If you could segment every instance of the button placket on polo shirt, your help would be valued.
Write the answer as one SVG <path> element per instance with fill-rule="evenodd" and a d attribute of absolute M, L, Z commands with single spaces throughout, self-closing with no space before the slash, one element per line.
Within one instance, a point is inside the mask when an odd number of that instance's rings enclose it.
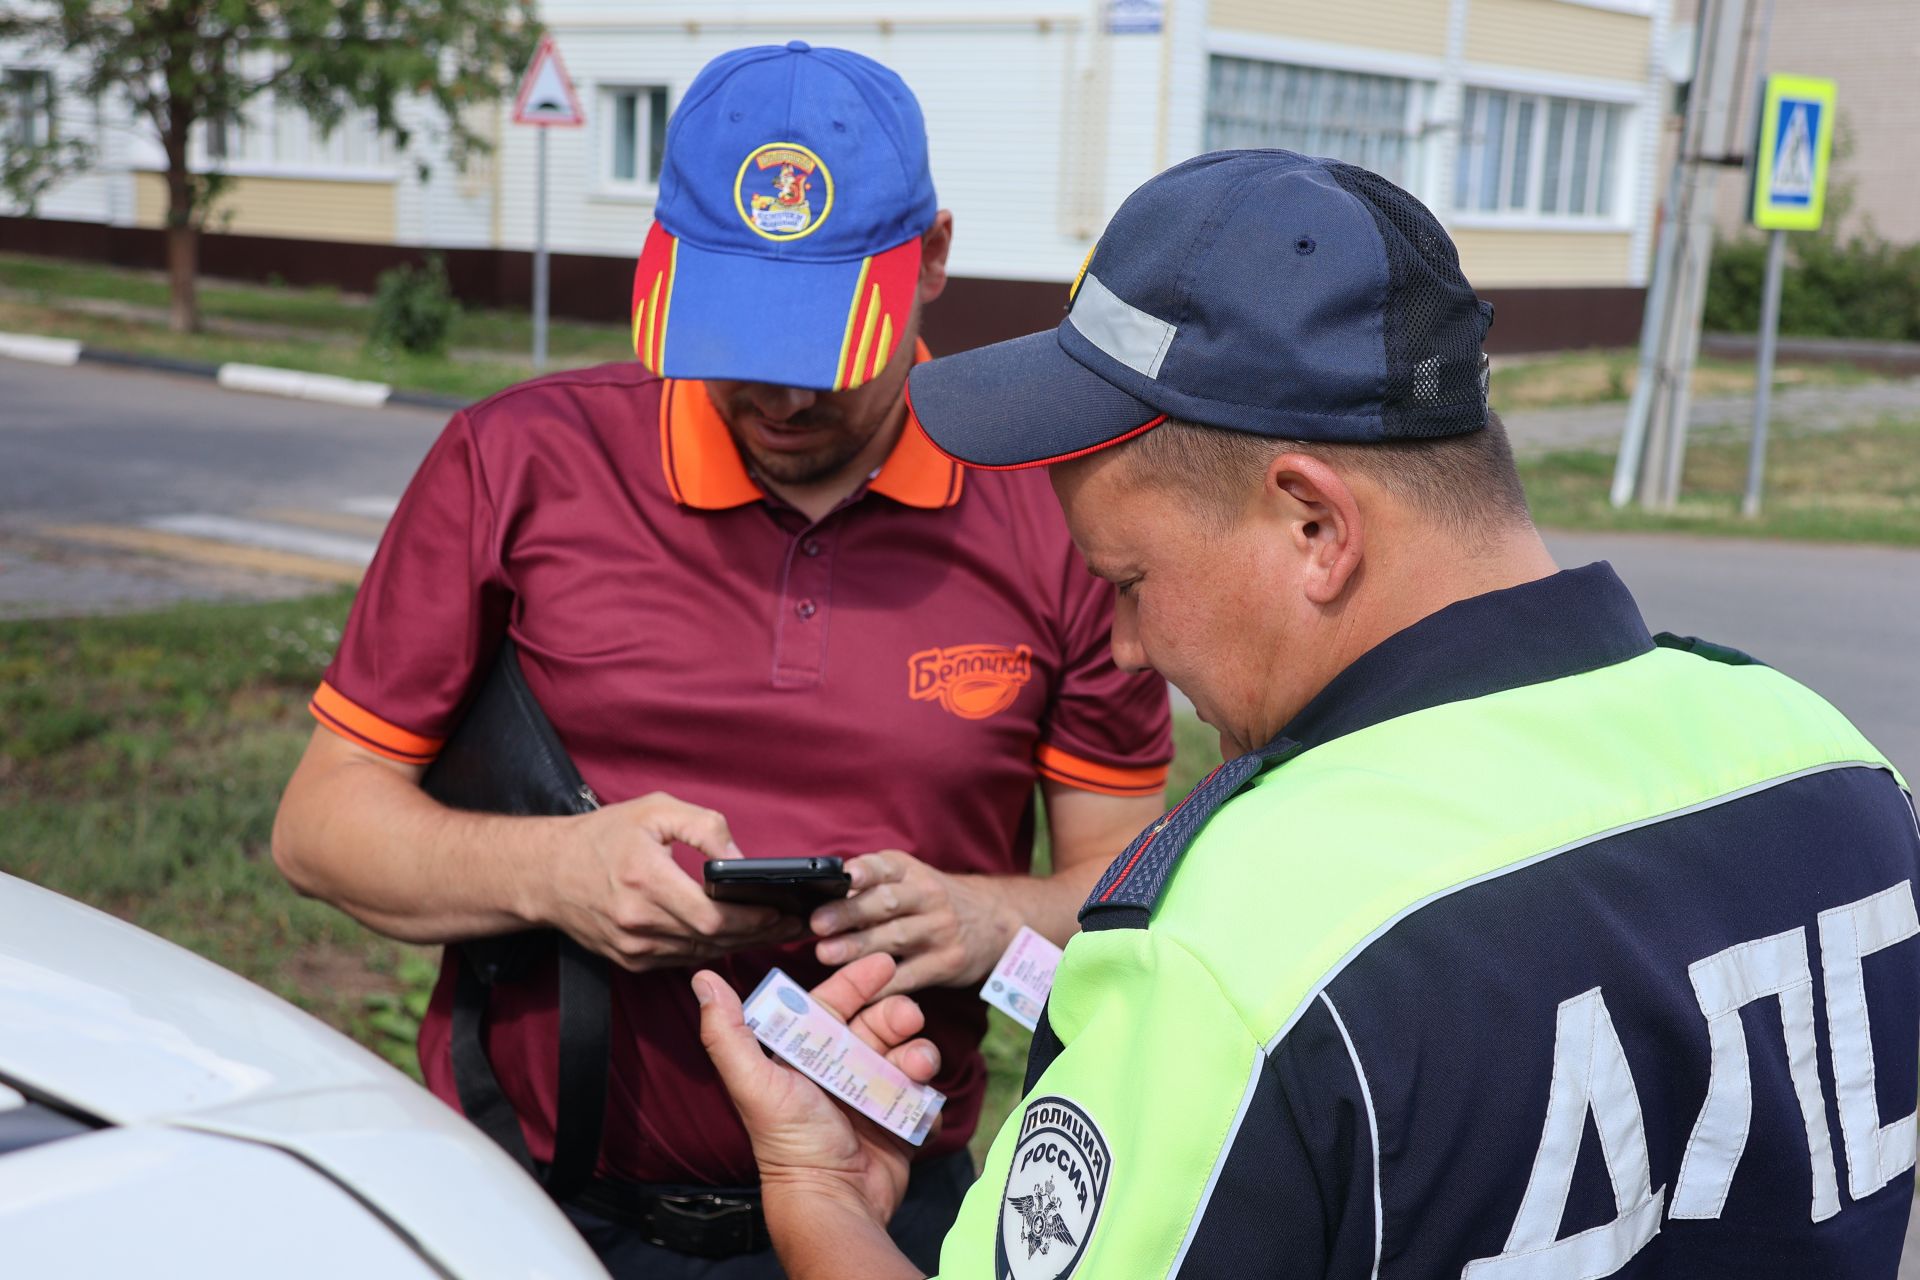
<path fill-rule="evenodd" d="M 774 687 L 803 688 L 818 685 L 824 677 L 830 616 L 832 571 L 837 538 L 834 526 L 843 516 L 843 506 L 826 515 L 822 521 L 804 527 L 790 540 L 783 568 L 781 590 L 776 605 L 773 677 Z"/>

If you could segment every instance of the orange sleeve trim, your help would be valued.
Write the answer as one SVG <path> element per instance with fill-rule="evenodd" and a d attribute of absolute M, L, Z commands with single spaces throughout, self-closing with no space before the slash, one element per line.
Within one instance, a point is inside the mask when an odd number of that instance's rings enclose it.
<path fill-rule="evenodd" d="M 350 740 L 385 757 L 403 763 L 423 765 L 431 763 L 444 743 L 444 739 L 424 737 L 397 726 L 358 706 L 328 683 L 323 680 L 309 704 L 309 710 L 320 723 Z"/>
<path fill-rule="evenodd" d="M 1046 744 L 1040 744 L 1036 750 L 1036 763 L 1042 777 L 1084 790 L 1125 797 L 1157 796 L 1164 793 L 1170 767 L 1165 764 L 1123 768 L 1093 762 Z"/>

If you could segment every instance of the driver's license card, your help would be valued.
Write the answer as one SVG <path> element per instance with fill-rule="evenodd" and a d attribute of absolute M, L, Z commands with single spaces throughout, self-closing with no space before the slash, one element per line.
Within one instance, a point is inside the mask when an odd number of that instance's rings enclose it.
<path fill-rule="evenodd" d="M 941 1092 L 915 1082 L 812 998 L 808 992 L 777 967 L 768 974 L 744 1003 L 745 1021 L 763 1045 L 858 1113 L 917 1147 L 925 1140 L 946 1099 Z"/>
<path fill-rule="evenodd" d="M 1047 999 L 1063 951 L 1033 929 L 1023 926 L 997 964 L 980 991 L 983 1000 L 1006 1013 L 1030 1031 L 1034 1030 Z"/>

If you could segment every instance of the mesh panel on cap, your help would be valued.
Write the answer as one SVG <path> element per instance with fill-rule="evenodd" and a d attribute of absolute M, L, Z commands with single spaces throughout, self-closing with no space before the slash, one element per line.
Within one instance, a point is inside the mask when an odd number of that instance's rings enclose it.
<path fill-rule="evenodd" d="M 1490 319 L 1460 270 L 1454 246 L 1429 211 L 1417 199 L 1379 175 L 1353 165 L 1327 161 L 1328 175 L 1369 210 L 1376 222 L 1387 253 L 1390 295 L 1383 316 L 1387 377 L 1382 415 L 1384 434 L 1389 439 L 1447 436 L 1478 430 L 1486 424 L 1486 393 L 1481 342 Z"/>

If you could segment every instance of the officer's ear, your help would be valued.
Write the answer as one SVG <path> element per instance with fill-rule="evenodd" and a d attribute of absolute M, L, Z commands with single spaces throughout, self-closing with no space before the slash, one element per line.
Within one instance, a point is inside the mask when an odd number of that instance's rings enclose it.
<path fill-rule="evenodd" d="M 1312 604 L 1326 607 L 1339 599 L 1361 563 L 1363 548 L 1362 520 L 1356 496 L 1338 472 L 1319 459 L 1300 453 L 1282 453 L 1269 462 L 1264 479 L 1266 500 L 1273 504 L 1301 564 L 1301 589 Z"/>
<path fill-rule="evenodd" d="M 922 259 L 917 289 L 917 299 L 921 306 L 931 302 L 941 295 L 947 283 L 947 263 L 953 231 L 953 216 L 949 210 L 938 210 L 933 224 L 922 237 Z"/>

